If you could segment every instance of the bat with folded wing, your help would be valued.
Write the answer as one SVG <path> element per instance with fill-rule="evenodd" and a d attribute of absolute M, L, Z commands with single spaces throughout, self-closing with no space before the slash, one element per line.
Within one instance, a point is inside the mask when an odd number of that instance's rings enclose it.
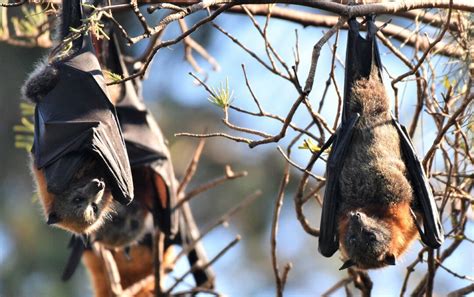
<path fill-rule="evenodd" d="M 115 109 L 109 98 L 101 68 L 93 49 L 90 33 L 78 34 L 70 28 L 79 28 L 85 16 L 80 0 L 63 0 L 60 31 L 60 44 L 51 53 L 48 60 L 43 62 L 30 75 L 23 88 L 24 95 L 36 104 L 34 143 L 32 150 L 32 168 L 45 215 L 48 223 L 78 234 L 91 233 L 99 228 L 110 211 L 114 200 L 122 204 L 128 204 L 133 198 L 133 184 L 129 161 Z"/>
<path fill-rule="evenodd" d="M 340 248 L 345 262 L 341 269 L 353 266 L 363 269 L 376 268 L 395 264 L 397 258 L 401 256 L 419 234 L 424 244 L 431 248 L 438 248 L 444 240 L 443 229 L 429 183 L 405 128 L 391 115 L 388 96 L 382 81 L 382 67 L 376 40 L 376 28 L 373 15 L 365 18 L 367 29 L 366 38 L 360 37 L 359 30 L 360 25 L 354 17 L 348 21 L 349 26 L 346 57 L 345 83 L 342 122 L 326 147 L 332 142 L 332 148 L 327 162 L 326 183 L 320 228 L 319 250 L 322 255 L 330 257 Z"/>

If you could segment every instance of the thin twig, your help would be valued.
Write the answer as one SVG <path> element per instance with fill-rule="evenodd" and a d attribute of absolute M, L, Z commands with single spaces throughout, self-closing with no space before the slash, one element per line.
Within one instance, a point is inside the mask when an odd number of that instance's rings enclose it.
<path fill-rule="evenodd" d="M 171 262 L 172 265 L 175 265 L 180 258 L 185 255 L 200 241 L 209 233 L 217 227 L 221 225 L 226 223 L 231 217 L 246 207 L 262 194 L 260 190 L 259 190 L 248 196 L 242 201 L 237 205 L 228 211 L 224 214 L 217 220 L 201 232 L 200 236 L 190 243 L 180 251 Z"/>
<path fill-rule="evenodd" d="M 278 225 L 281 209 L 283 205 L 283 201 L 286 187 L 288 186 L 290 176 L 288 163 L 285 168 L 279 191 L 277 198 L 275 202 L 275 206 L 273 214 L 271 234 L 271 249 L 272 265 L 276 283 L 277 296 L 282 297 L 286 281 L 287 276 L 286 276 L 291 268 L 291 263 L 287 263 L 284 275 L 280 275 L 278 264 L 277 255 L 277 243 Z"/>
<path fill-rule="evenodd" d="M 167 297 L 172 291 L 175 288 L 190 274 L 195 271 L 199 269 L 205 269 L 209 267 L 224 255 L 228 250 L 234 246 L 239 242 L 241 238 L 238 234 L 235 239 L 224 247 L 218 254 L 207 263 L 206 264 L 198 263 L 195 264 L 172 285 L 165 293 Z"/>
<path fill-rule="evenodd" d="M 189 183 L 194 175 L 196 171 L 198 162 L 199 162 L 205 143 L 205 139 L 201 139 L 199 142 L 198 146 L 197 146 L 192 158 L 185 171 L 185 173 L 182 180 L 179 185 L 177 191 L 178 196 L 185 191 L 186 188 Z"/>
<path fill-rule="evenodd" d="M 225 170 L 225 175 L 208 182 L 208 183 L 201 185 L 185 194 L 185 196 L 180 199 L 176 205 L 174 209 L 179 209 L 184 203 L 189 201 L 194 197 L 219 185 L 227 181 L 247 176 L 247 171 L 244 171 L 235 173 L 231 170 L 230 166 L 226 165 Z"/>

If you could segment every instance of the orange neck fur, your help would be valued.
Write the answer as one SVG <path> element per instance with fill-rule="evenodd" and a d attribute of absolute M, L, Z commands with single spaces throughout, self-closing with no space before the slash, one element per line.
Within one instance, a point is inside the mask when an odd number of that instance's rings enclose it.
<path fill-rule="evenodd" d="M 130 252 L 131 260 L 126 258 L 122 251 L 112 252 L 120 275 L 121 286 L 124 290 L 137 283 L 144 280 L 153 275 L 153 261 L 152 252 L 150 248 L 146 246 L 137 245 L 132 247 Z M 103 260 L 93 251 L 88 250 L 83 253 L 83 262 L 87 269 L 94 291 L 96 297 L 106 297 L 113 296 L 112 292 L 110 288 L 107 273 Z M 137 292 L 133 297 L 150 297 L 154 296 L 154 281 L 146 281 L 140 291 Z M 165 271 L 169 269 L 174 257 L 174 251 L 173 247 L 169 247 L 166 251 L 163 258 L 163 266 Z"/>

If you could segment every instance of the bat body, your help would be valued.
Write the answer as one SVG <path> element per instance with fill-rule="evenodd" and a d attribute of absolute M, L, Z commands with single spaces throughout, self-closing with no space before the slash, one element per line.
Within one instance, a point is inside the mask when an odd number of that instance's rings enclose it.
<path fill-rule="evenodd" d="M 428 183 L 416 154 L 406 133 L 397 121 L 391 115 L 388 97 L 382 81 L 380 59 L 375 38 L 376 28 L 371 17 L 367 17 L 368 34 L 364 40 L 359 34 L 359 23 L 354 19 L 349 20 L 349 28 L 346 59 L 346 75 L 342 124 L 333 137 L 333 147 L 328 159 L 327 174 L 327 181 L 324 198 L 319 245 L 319 250 L 325 256 L 330 258 L 339 247 L 346 261 L 342 268 L 347 268 L 354 265 L 362 269 L 378 268 L 388 265 L 395 265 L 397 258 L 404 253 L 419 232 L 424 243 L 433 248 L 439 247 L 444 237 L 434 200 Z M 423 222 L 425 232 L 418 225 Z"/>
<path fill-rule="evenodd" d="M 23 88 L 24 96 L 36 103 L 34 144 L 32 150 L 32 168 L 40 198 L 48 223 L 78 234 L 90 234 L 100 227 L 111 210 L 112 202 L 126 204 L 133 199 L 133 186 L 129 162 L 114 106 L 110 101 L 100 67 L 92 49 L 91 38 L 86 34 L 71 41 L 71 48 L 65 53 L 60 46 L 53 50 L 47 62 L 43 61 L 30 75 Z M 83 16 L 80 0 L 64 0 L 61 21 L 59 38 L 63 39 L 70 35 L 70 28 L 80 27 Z"/>

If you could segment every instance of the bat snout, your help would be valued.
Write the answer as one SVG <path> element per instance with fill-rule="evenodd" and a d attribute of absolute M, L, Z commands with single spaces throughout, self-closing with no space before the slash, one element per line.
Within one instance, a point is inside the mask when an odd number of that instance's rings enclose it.
<path fill-rule="evenodd" d="M 358 211 L 354 211 L 356 212 L 350 212 L 349 214 L 349 218 L 352 224 L 353 223 L 362 224 L 364 214 Z"/>
<path fill-rule="evenodd" d="M 95 180 L 92 180 L 91 184 L 91 188 L 97 192 L 101 191 L 102 190 L 105 188 L 105 183 L 101 180 L 97 179 L 93 179 Z"/>
<path fill-rule="evenodd" d="M 84 188 L 83 192 L 86 197 L 90 197 L 90 199 L 95 201 L 96 203 L 102 196 L 103 191 L 104 193 L 105 187 L 105 182 L 96 178 L 88 183 L 87 184 Z"/>

